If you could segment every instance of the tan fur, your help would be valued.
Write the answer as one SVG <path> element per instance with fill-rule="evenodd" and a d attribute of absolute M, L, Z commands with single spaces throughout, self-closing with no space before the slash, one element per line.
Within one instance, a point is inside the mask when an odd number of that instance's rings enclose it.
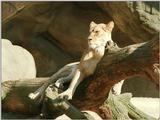
<path fill-rule="evenodd" d="M 109 42 L 113 42 L 111 38 L 111 33 L 114 26 L 114 23 L 112 21 L 107 24 L 108 25 L 101 23 L 102 24 L 97 24 L 93 22 L 90 23 L 90 34 L 88 38 L 88 49 L 84 53 L 80 61 L 80 63 L 77 69 L 76 70 L 72 80 L 68 89 L 59 95 L 62 98 L 67 97 L 67 99 L 72 99 L 72 97 L 77 87 L 82 80 L 86 77 L 93 74 L 96 68 L 98 63 L 104 55 L 105 51 L 105 47 L 108 41 Z"/>

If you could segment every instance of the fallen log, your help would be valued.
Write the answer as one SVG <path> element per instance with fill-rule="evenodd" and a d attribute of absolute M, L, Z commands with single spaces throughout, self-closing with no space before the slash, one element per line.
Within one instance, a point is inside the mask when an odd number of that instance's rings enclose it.
<path fill-rule="evenodd" d="M 45 116 L 46 112 L 44 107 L 45 107 L 42 100 L 37 102 L 37 100 L 35 101 L 29 100 L 26 94 L 32 90 L 34 90 L 48 80 L 48 78 L 37 78 L 35 79 L 9 81 L 2 83 L 3 88 L 1 89 L 3 90 L 5 90 L 1 93 L 8 94 L 6 98 L 2 96 L 3 100 L 3 108 L 4 110 L 8 109 L 9 111 L 7 112 L 14 111 L 15 113 L 19 112 L 22 114 L 31 112 L 29 113 L 28 117 L 30 117 L 33 115 L 35 115 L 39 114 L 39 117 L 43 118 L 47 117 Z M 92 119 L 93 120 L 93 117 L 90 115 L 84 112 L 82 112 L 66 100 L 58 98 L 57 97 L 59 92 L 57 91 L 61 91 L 62 93 L 62 90 L 58 90 L 56 87 L 52 86 L 53 87 L 48 87 L 46 91 L 45 102 L 51 103 L 51 105 L 52 109 L 62 111 L 60 112 L 64 113 L 72 119 Z M 16 95 L 20 95 L 18 97 L 14 96 L 13 97 L 15 91 L 11 89 L 17 89 L 16 94 Z M 28 88 L 24 90 L 26 91 L 20 91 L 21 88 Z M 21 99 L 18 100 L 18 98 L 22 98 L 23 96 L 25 99 L 24 101 Z M 32 107 L 27 107 L 28 104 L 32 105 Z M 39 106 L 42 106 L 42 108 L 38 110 Z M 24 118 L 26 117 L 28 116 L 21 116 L 20 117 Z M 32 109 L 32 111 L 29 111 L 29 109 Z M 17 110 L 21 110 L 22 111 L 17 111 Z M 31 113 L 34 111 L 34 113 L 32 114 Z M 14 100 L 14 101 L 11 100 L 15 99 Z M 15 114 L 16 115 L 18 116 L 19 115 Z M 11 91 L 11 95 L 10 93 Z M 43 112 L 44 110 L 44 114 Z M 8 93 L 5 93 L 6 92 Z M 10 108 L 7 108 L 8 107 Z M 35 109 L 36 108 L 38 109 Z"/>

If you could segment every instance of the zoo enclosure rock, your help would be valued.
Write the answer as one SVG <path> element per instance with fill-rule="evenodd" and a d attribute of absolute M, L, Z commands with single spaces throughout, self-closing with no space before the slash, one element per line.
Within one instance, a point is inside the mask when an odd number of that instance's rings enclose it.
<path fill-rule="evenodd" d="M 111 17 L 103 11 L 101 9 L 95 2 L 90 3 L 82 2 L 75 2 L 77 3 L 71 2 L 67 3 L 59 2 L 45 2 L 42 4 L 38 2 L 30 2 L 25 5 L 19 12 L 15 13 L 3 21 L 2 26 L 2 34 L 3 38 L 12 39 L 13 44 L 17 44 L 22 46 L 32 53 L 32 54 L 35 59 L 37 71 L 37 76 L 49 76 L 55 72 L 64 65 L 68 63 L 79 59 L 79 58 L 86 47 L 87 39 L 89 31 L 89 23 L 93 20 L 98 23 L 102 22 L 106 23 L 111 20 Z M 126 34 L 119 30 L 117 25 L 113 32 L 113 38 L 119 45 L 124 46 L 133 43 Z"/>
<path fill-rule="evenodd" d="M 92 20 L 98 23 L 102 22 L 105 23 L 113 19 L 116 24 L 116 26 L 113 32 L 113 40 L 120 46 L 125 46 L 131 44 L 135 42 L 141 42 L 146 41 L 151 39 L 154 34 L 158 32 L 160 27 L 159 24 L 159 10 L 157 7 L 158 2 L 94 2 L 70 2 L 66 3 L 62 2 L 43 2 L 43 4 L 40 2 L 9 2 L 12 3 L 11 9 L 14 5 L 18 11 L 12 12 L 8 12 L 5 2 L 2 2 L 2 14 L 5 19 L 3 19 L 2 28 L 2 34 L 3 38 L 11 39 L 13 44 L 17 44 L 22 46 L 31 52 L 34 58 L 36 63 L 37 73 L 38 76 L 49 76 L 55 72 L 64 65 L 68 63 L 79 59 L 87 45 L 87 39 L 89 31 L 89 24 Z M 9 19 L 6 19 L 5 13 L 7 13 Z"/>
<path fill-rule="evenodd" d="M 27 79 L 36 78 L 36 71 L 35 62 L 33 56 L 25 49 L 21 47 L 16 45 L 12 45 L 12 44 L 9 40 L 5 39 L 1 39 L 2 41 L 2 80 L 5 81 L 10 80 Z"/>
<path fill-rule="evenodd" d="M 159 32 L 160 30 L 160 21 L 159 17 L 160 15 L 160 11 L 158 6 L 159 2 L 143 2 L 139 1 L 131 2 L 127 1 L 129 2 L 98 2 L 97 4 L 106 12 L 112 17 L 120 30 L 121 30 L 129 36 L 135 42 L 141 42 L 146 41 L 151 39 L 154 34 Z"/>

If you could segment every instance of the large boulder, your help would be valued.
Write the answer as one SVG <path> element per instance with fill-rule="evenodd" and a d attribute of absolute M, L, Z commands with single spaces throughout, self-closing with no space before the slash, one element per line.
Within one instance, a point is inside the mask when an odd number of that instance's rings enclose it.
<path fill-rule="evenodd" d="M 17 12 L 15 12 L 9 16 L 5 19 L 4 20 L 2 24 L 2 34 L 3 38 L 6 38 L 12 40 L 12 43 L 18 45 L 22 46 L 30 52 L 33 56 L 35 60 L 36 64 L 37 72 L 37 76 L 49 76 L 51 75 L 64 65 L 68 63 L 72 60 L 72 59 L 73 58 L 66 54 L 66 52 L 61 50 L 58 46 L 54 44 L 55 39 L 47 31 L 48 27 L 52 24 L 52 19 L 56 18 L 55 17 L 55 14 L 60 3 L 56 3 L 52 4 L 49 2 L 43 2 L 43 4 L 40 3 L 42 2 L 28 2 L 30 3 L 25 3 L 25 5 Z M 6 4 L 4 3 L 3 2 L 2 6 Z M 10 4 L 14 5 L 12 2 Z M 5 9 L 3 12 L 5 13 Z"/>
<path fill-rule="evenodd" d="M 2 39 L 2 81 L 13 80 L 24 79 L 28 79 L 35 78 L 36 76 L 36 68 L 34 59 L 32 55 L 25 49 L 19 46 L 15 45 L 13 45 L 10 41 L 6 39 Z"/>
<path fill-rule="evenodd" d="M 37 76 L 49 76 L 58 70 L 59 68 L 68 63 L 79 59 L 81 56 L 87 45 L 87 39 L 89 32 L 89 25 L 92 20 L 98 23 L 109 23 L 107 22 L 113 19 L 107 14 L 94 2 L 89 3 L 79 2 L 73 3 L 75 2 L 70 2 L 66 3 L 62 2 L 43 2 L 43 4 L 40 2 L 35 2 L 33 3 L 29 3 L 26 5 L 16 13 L 9 17 L 4 20 L 2 24 L 2 34 L 3 38 L 11 39 L 14 44 L 20 45 L 27 49 L 27 50 L 31 52 L 35 59 L 37 70 Z M 132 43 L 128 36 L 119 30 L 116 26 L 113 32 L 113 38 L 120 46 L 124 46 Z"/>
<path fill-rule="evenodd" d="M 89 25 L 92 20 L 98 23 L 106 23 L 112 19 L 115 23 L 115 27 L 113 31 L 113 39 L 120 47 L 129 45 L 135 42 L 141 42 L 150 40 L 154 35 L 159 32 L 160 25 L 159 18 L 160 11 L 157 7 L 158 3 L 156 2 L 66 2 L 42 2 L 28 2 L 21 4 L 22 8 L 18 3 L 10 2 L 18 11 L 9 14 L 13 14 L 7 17 L 3 15 L 9 12 L 2 11 L 2 15 L 7 19 L 3 19 L 2 26 L 2 37 L 12 40 L 12 43 L 22 46 L 32 53 L 33 57 L 34 56 L 37 68 L 37 76 L 49 76 L 58 70 L 59 68 L 68 63 L 78 60 L 81 56 L 87 45 L 87 39 L 89 32 Z M 5 7 L 3 2 L 1 7 L 7 10 L 8 7 Z"/>
<path fill-rule="evenodd" d="M 153 36 L 155 34 L 159 32 L 160 30 L 160 23 L 159 16 L 160 14 L 158 6 L 158 2 L 147 2 L 135 1 L 129 2 L 98 2 L 97 3 L 105 12 L 111 16 L 117 25 L 119 29 L 123 31 L 125 33 L 135 42 L 141 42 L 150 40 Z"/>
<path fill-rule="evenodd" d="M 87 110 L 89 111 L 81 111 L 85 114 L 85 116 L 86 114 L 88 119 L 97 120 L 102 120 L 102 118 L 95 112 L 91 111 Z M 56 120 L 73 120 L 71 118 L 64 114 L 60 116 L 55 119 Z"/>
<path fill-rule="evenodd" d="M 160 107 L 160 99 L 158 98 L 152 98 L 138 97 L 134 97 L 131 99 L 131 103 L 137 108 L 147 114 L 157 119 L 159 119 L 160 115 L 159 117 L 160 108 L 159 105 Z"/>

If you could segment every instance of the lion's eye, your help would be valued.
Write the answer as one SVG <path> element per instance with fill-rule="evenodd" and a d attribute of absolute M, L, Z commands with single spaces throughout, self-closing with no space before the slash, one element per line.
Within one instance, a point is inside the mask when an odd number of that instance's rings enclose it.
<path fill-rule="evenodd" d="M 95 31 L 95 33 L 98 33 L 100 31 Z"/>

